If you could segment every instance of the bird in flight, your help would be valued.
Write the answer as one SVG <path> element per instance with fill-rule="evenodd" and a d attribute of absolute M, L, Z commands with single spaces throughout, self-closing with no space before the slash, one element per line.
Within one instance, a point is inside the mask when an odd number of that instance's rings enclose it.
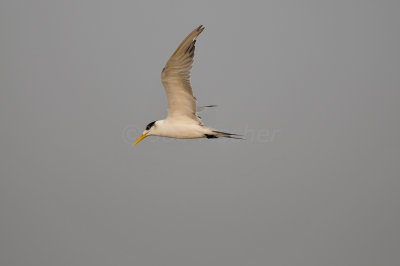
<path fill-rule="evenodd" d="M 192 31 L 181 43 L 167 62 L 162 71 L 161 79 L 167 95 L 168 103 L 168 115 L 166 119 L 154 121 L 148 124 L 142 134 L 133 144 L 134 146 L 148 136 L 157 136 L 182 139 L 209 138 L 207 139 L 223 137 L 240 139 L 240 135 L 218 131 L 204 125 L 202 123 L 196 112 L 196 99 L 193 95 L 190 80 L 190 71 L 192 67 L 194 55 L 196 39 L 201 32 L 205 29 L 202 25 Z"/>

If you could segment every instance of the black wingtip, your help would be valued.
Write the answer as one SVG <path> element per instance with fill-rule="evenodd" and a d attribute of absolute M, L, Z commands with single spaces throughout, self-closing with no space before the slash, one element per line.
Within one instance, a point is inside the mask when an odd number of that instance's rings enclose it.
<path fill-rule="evenodd" d="M 205 28 L 203 25 L 201 25 L 197 27 L 197 31 L 198 31 L 202 32 Z"/>

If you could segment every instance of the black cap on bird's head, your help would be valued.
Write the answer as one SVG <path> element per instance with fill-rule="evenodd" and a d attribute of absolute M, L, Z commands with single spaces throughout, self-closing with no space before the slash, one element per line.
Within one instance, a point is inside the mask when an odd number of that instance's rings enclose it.
<path fill-rule="evenodd" d="M 150 130 L 150 128 L 154 125 L 156 121 L 154 121 L 150 123 L 146 126 L 146 130 Z"/>
<path fill-rule="evenodd" d="M 133 146 L 134 146 L 149 135 L 149 132 L 154 125 L 155 125 L 156 121 L 154 121 L 150 123 L 146 126 L 145 130 L 139 138 L 134 142 Z"/>

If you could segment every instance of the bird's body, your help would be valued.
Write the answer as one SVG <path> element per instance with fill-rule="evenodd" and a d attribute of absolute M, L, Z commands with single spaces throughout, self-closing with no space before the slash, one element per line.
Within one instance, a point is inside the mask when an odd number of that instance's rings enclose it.
<path fill-rule="evenodd" d="M 156 121 L 152 128 L 151 132 L 147 135 L 152 136 L 150 135 L 165 137 L 183 139 L 205 138 L 207 133 L 209 135 L 214 133 L 212 129 L 198 123 L 192 123 L 172 121 L 166 119 L 164 120 L 160 120 Z"/>
<path fill-rule="evenodd" d="M 209 138 L 216 138 L 220 137 L 237 138 L 238 135 L 217 131 L 202 124 L 202 123 L 196 112 L 196 99 L 193 95 L 190 80 L 190 71 L 192 67 L 196 40 L 197 36 L 204 30 L 204 26 L 199 26 L 188 35 L 177 48 L 166 64 L 162 71 L 161 79 L 167 95 L 168 103 L 168 115 L 166 119 L 154 121 L 147 125 L 146 129 L 140 137 L 135 142 L 133 146 L 148 136 L 157 136 L 182 139 Z"/>

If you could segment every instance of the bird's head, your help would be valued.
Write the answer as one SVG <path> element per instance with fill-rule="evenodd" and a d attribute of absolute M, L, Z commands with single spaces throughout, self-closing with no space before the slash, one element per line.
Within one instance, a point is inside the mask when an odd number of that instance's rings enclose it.
<path fill-rule="evenodd" d="M 132 146 L 134 146 L 139 143 L 139 142 L 145 138 L 150 135 L 154 135 L 152 134 L 156 126 L 157 121 L 152 121 L 154 122 L 149 123 L 146 127 L 144 131 L 140 137 L 134 142 Z"/>

